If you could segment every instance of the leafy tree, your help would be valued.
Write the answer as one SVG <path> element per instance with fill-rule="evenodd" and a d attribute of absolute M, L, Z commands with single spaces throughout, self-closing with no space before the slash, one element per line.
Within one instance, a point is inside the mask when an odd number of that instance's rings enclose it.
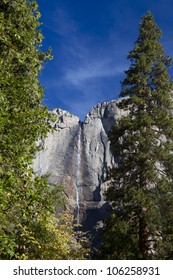
<path fill-rule="evenodd" d="M 125 71 L 126 76 L 122 84 L 122 90 L 119 97 L 124 97 L 119 104 L 120 108 L 128 109 L 128 113 L 117 120 L 110 133 L 109 138 L 111 142 L 113 153 L 117 162 L 116 166 L 109 170 L 110 187 L 107 192 L 107 199 L 111 205 L 111 214 L 105 225 L 104 235 L 102 249 L 102 257 L 109 259 L 172 259 L 173 255 L 173 140 L 173 117 L 172 84 L 167 69 L 170 65 L 171 61 L 171 57 L 165 56 L 163 48 L 159 41 L 161 37 L 161 31 L 155 22 L 152 14 L 149 12 L 141 18 L 139 36 L 132 51 L 128 54 L 131 64 L 129 70 Z"/>
<path fill-rule="evenodd" d="M 74 258 L 74 239 L 72 242 L 72 225 L 67 231 L 67 218 L 55 219 L 52 193 L 46 181 L 46 178 L 40 178 L 35 175 L 31 166 L 32 161 L 35 154 L 38 149 L 36 141 L 47 134 L 50 129 L 50 124 L 46 121 L 51 117 L 47 108 L 42 105 L 43 89 L 38 80 L 38 75 L 44 64 L 47 60 L 51 58 L 50 50 L 44 53 L 40 49 L 43 37 L 41 33 L 39 20 L 40 15 L 36 1 L 32 0 L 1 0 L 0 3 L 0 259 L 41 259 L 50 257 L 57 259 L 62 258 Z M 59 196 L 62 196 L 62 190 L 58 189 Z M 58 243 L 61 250 L 55 252 L 54 248 L 58 249 Z M 72 222 L 70 215 L 68 223 Z M 63 252 L 63 246 L 67 249 Z M 62 239 L 57 239 L 62 235 Z"/>
<path fill-rule="evenodd" d="M 73 260 L 77 259 L 82 260 L 86 259 L 90 256 L 90 252 L 89 243 L 84 234 L 80 231 L 78 225 L 78 231 L 74 230 L 75 226 L 73 219 L 74 215 L 68 211 L 64 211 L 59 214 L 58 219 L 53 216 L 52 217 L 47 225 L 47 228 L 49 232 L 49 240 L 46 239 L 43 232 L 43 240 L 40 252 L 37 252 L 38 256 L 41 255 L 43 259 L 56 259 L 61 260 L 65 259 L 69 260 Z"/>

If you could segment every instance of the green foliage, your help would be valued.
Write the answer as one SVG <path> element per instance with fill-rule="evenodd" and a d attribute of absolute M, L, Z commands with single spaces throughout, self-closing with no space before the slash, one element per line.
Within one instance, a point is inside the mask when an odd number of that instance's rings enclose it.
<path fill-rule="evenodd" d="M 40 178 L 35 175 L 31 166 L 32 160 L 38 148 L 35 141 L 45 136 L 51 128 L 47 120 L 51 117 L 47 108 L 42 105 L 43 91 L 38 79 L 38 75 L 44 64 L 47 60 L 51 58 L 50 50 L 44 53 L 40 50 L 43 37 L 41 33 L 39 20 L 40 15 L 36 1 L 30 0 L 1 0 L 0 3 L 0 259 L 47 259 L 51 258 L 56 259 L 82 258 L 85 256 L 83 249 L 80 250 L 81 254 L 76 252 L 77 245 L 74 246 L 74 235 L 72 227 L 73 220 L 71 215 L 56 219 L 54 202 L 59 203 L 62 199 L 62 189 L 51 190 L 44 177 Z"/>
<path fill-rule="evenodd" d="M 116 162 L 116 166 L 109 170 L 109 174 L 110 186 L 107 192 L 107 199 L 111 204 L 111 215 L 105 225 L 104 236 L 102 250 L 102 257 L 110 259 L 171 259 L 173 252 L 173 145 L 173 117 L 172 84 L 169 80 L 169 75 L 166 68 L 170 66 L 171 61 L 170 57 L 164 55 L 164 51 L 159 41 L 162 33 L 154 21 L 153 15 L 149 12 L 141 19 L 139 36 L 133 49 L 128 56 L 131 62 L 129 70 L 125 71 L 126 76 L 122 84 L 122 90 L 120 96 L 125 97 L 119 105 L 120 108 L 128 108 L 128 114 L 117 120 L 111 131 L 109 136 Z"/>
<path fill-rule="evenodd" d="M 90 253 L 89 244 L 85 236 L 82 236 L 82 232 L 74 230 L 75 225 L 73 221 L 73 214 L 67 211 L 63 211 L 65 212 L 60 213 L 58 219 L 52 216 L 52 220 L 50 219 L 47 225 L 47 229 L 49 232 L 48 241 L 43 234 L 43 241 L 38 256 L 41 255 L 43 259 L 53 259 L 64 260 L 62 259 L 70 260 L 74 260 L 76 259 L 83 260 L 88 258 Z"/>
<path fill-rule="evenodd" d="M 1 146 L 1 155 L 5 158 L 10 158 L 15 159 L 17 165 L 19 160 L 20 160 L 21 165 L 35 154 L 35 146 L 34 141 L 36 141 L 40 135 L 45 135 L 48 130 L 48 124 L 45 124 L 45 121 L 49 116 L 47 108 L 43 107 L 41 103 L 43 96 L 43 91 L 38 81 L 38 74 L 42 68 L 43 62 L 50 58 L 50 51 L 43 53 L 38 49 L 41 45 L 42 37 L 39 27 L 39 14 L 37 10 L 37 5 L 35 1 L 1 1 L 0 6 L 0 32 L 1 36 L 0 41 L 0 100 L 0 104 Z M 9 167 L 9 160 L 4 167 Z M 10 167 L 15 168 L 15 166 Z"/>

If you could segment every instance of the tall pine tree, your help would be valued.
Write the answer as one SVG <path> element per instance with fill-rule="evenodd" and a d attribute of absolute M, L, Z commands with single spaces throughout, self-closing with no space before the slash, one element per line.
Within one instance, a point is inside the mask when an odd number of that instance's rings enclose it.
<path fill-rule="evenodd" d="M 102 257 L 108 259 L 172 259 L 173 255 L 173 115 L 172 84 L 167 69 L 170 65 L 171 61 L 171 57 L 165 56 L 163 48 L 159 41 L 161 37 L 161 31 L 155 22 L 152 14 L 149 12 L 141 18 L 140 25 L 139 36 L 132 51 L 128 54 L 131 64 L 129 70 L 125 71 L 126 76 L 122 84 L 122 90 L 119 96 L 125 98 L 120 102 L 119 107 L 128 109 L 128 115 L 124 116 L 117 120 L 110 133 L 109 138 L 111 142 L 113 153 L 118 164 L 109 171 L 110 186 L 107 192 L 107 199 L 111 205 L 111 214 L 105 225 L 102 249 Z"/>

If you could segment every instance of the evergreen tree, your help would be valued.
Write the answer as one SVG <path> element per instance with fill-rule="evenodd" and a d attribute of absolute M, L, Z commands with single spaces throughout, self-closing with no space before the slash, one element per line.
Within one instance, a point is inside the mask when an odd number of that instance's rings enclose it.
<path fill-rule="evenodd" d="M 171 61 L 171 57 L 165 56 L 163 48 L 159 41 L 161 37 L 161 31 L 155 22 L 152 14 L 149 12 L 141 18 L 139 36 L 132 51 L 128 54 L 131 64 L 129 70 L 125 71 L 126 76 L 122 84 L 122 90 L 119 97 L 124 97 L 118 107 L 128 109 L 128 113 L 116 121 L 115 125 L 113 126 L 109 136 L 116 161 L 116 166 L 109 170 L 110 185 L 107 192 L 107 199 L 111 205 L 111 214 L 105 225 L 102 249 L 102 258 L 113 259 L 172 259 L 173 255 L 173 140 L 173 117 L 172 84 L 167 69 L 170 65 Z"/>
<path fill-rule="evenodd" d="M 38 79 L 38 75 L 47 59 L 51 59 L 50 50 L 44 53 L 40 49 L 43 37 L 41 33 L 39 20 L 40 15 L 36 1 L 32 0 L 1 0 L 0 3 L 0 259 L 41 259 L 46 258 L 60 259 L 61 257 L 66 259 L 73 258 L 76 253 L 72 231 L 72 224 L 69 230 L 67 225 L 67 219 L 55 219 L 53 200 L 50 189 L 46 182 L 46 178 L 40 178 L 35 175 L 31 166 L 33 158 L 37 150 L 36 141 L 47 134 L 50 130 L 50 126 L 47 120 L 50 116 L 47 108 L 42 105 L 43 91 Z M 62 195 L 62 189 L 56 191 Z M 72 222 L 70 215 L 68 223 Z"/>

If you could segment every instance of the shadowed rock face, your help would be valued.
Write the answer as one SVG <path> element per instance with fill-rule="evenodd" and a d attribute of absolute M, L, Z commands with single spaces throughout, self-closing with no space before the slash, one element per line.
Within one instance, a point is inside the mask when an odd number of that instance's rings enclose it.
<path fill-rule="evenodd" d="M 94 232 L 95 229 L 101 227 L 101 220 L 107 217 L 107 205 L 104 198 L 104 193 L 107 187 L 106 178 L 106 168 L 114 164 L 114 159 L 111 153 L 110 146 L 107 135 L 113 123 L 115 123 L 116 119 L 121 116 L 122 112 L 116 105 L 120 100 L 112 100 L 114 101 L 101 103 L 94 107 L 92 109 L 87 115 L 84 122 L 80 122 L 79 118 L 65 111 L 59 109 L 55 109 L 51 112 L 57 116 L 57 122 L 54 123 L 57 129 L 54 133 L 50 133 L 47 138 L 43 140 L 42 144 L 44 148 L 41 152 L 38 153 L 34 162 L 34 168 L 38 175 L 49 173 L 49 182 L 55 184 L 63 184 L 68 201 L 68 208 L 74 212 L 78 221 L 83 224 L 84 231 Z"/>

